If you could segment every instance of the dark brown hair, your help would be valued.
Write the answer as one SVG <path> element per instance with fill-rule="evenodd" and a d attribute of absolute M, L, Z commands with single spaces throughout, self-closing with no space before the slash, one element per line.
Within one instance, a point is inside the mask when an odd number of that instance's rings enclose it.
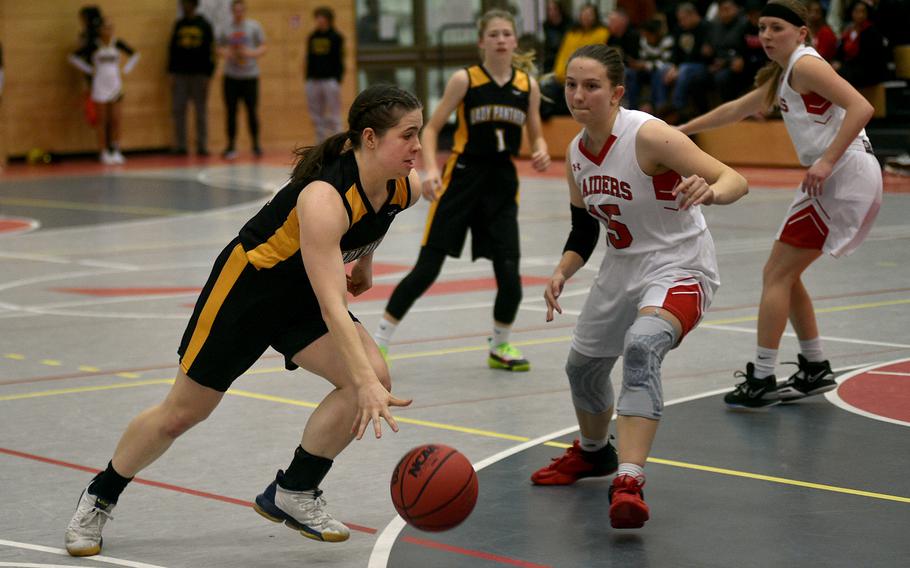
<path fill-rule="evenodd" d="M 607 78 L 614 87 L 624 85 L 625 69 L 623 61 L 623 54 L 621 50 L 613 46 L 608 46 L 604 44 L 593 44 L 578 48 L 570 57 L 567 63 L 567 68 L 573 59 L 581 57 L 593 59 L 603 65 L 606 71 Z"/>
<path fill-rule="evenodd" d="M 420 101 L 411 93 L 394 85 L 388 84 L 377 84 L 369 87 L 360 93 L 353 102 L 348 113 L 349 130 L 331 136 L 318 145 L 300 148 L 296 152 L 298 159 L 292 173 L 292 180 L 311 180 L 317 175 L 324 165 L 341 155 L 349 143 L 350 149 L 358 149 L 361 145 L 361 137 L 364 129 L 371 128 L 379 137 L 397 124 L 405 113 L 422 108 Z"/>

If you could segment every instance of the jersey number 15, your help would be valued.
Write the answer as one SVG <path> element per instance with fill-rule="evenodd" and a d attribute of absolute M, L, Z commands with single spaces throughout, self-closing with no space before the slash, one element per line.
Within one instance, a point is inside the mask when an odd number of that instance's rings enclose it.
<path fill-rule="evenodd" d="M 615 249 L 623 249 L 628 247 L 632 244 L 633 238 L 628 228 L 625 224 L 619 222 L 614 218 L 620 216 L 620 209 L 618 205 L 614 204 L 604 204 L 596 206 L 592 205 L 587 209 L 591 215 L 606 222 L 607 230 L 607 242 Z"/>

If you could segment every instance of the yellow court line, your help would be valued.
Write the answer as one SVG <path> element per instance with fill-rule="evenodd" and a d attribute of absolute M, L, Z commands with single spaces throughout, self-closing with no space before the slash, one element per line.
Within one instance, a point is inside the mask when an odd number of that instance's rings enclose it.
<path fill-rule="evenodd" d="M 154 379 L 143 381 L 132 381 L 125 383 L 118 383 L 107 385 L 103 385 L 80 387 L 23 393 L 0 396 L 0 401 L 16 400 L 48 396 L 79 393 L 144 386 L 162 384 L 172 384 L 175 379 Z"/>
<path fill-rule="evenodd" d="M 910 504 L 910 497 L 906 497 L 886 494 L 802 481 L 729 469 L 664 459 L 649 457 L 647 461 L 669 466 L 703 471 L 725 475 L 747 478 L 826 491 L 880 499 Z"/>
<path fill-rule="evenodd" d="M 753 479 L 788 485 L 865 497 L 894 501 L 902 503 L 910 503 L 910 497 L 899 496 L 841 487 L 802 481 L 785 478 L 710 466 L 652 457 L 647 457 L 648 462 L 674 467 L 697 470 L 724 475 Z M 572 445 L 559 442 L 548 441 L 542 445 L 561 448 L 568 448 Z"/>
<path fill-rule="evenodd" d="M 898 496 L 789 479 L 685 462 L 649 457 L 649 462 L 675 467 L 698 470 L 713 473 L 759 480 L 820 490 L 905 503 L 910 503 L 910 497 Z M 64 389 L 0 396 L 0 401 L 21 399 L 55 395 L 79 393 L 162 384 L 173 384 L 175 379 L 155 379 L 151 380 Z M 396 420 L 401 423 L 409 424 L 519 442 L 530 441 L 529 437 L 453 425 L 398 416 Z M 311 402 L 236 389 L 229 389 L 226 394 L 261 400 L 310 408 L 316 408 L 319 404 Z M 568 444 L 548 440 L 543 445 L 560 448 L 569 448 Z"/>

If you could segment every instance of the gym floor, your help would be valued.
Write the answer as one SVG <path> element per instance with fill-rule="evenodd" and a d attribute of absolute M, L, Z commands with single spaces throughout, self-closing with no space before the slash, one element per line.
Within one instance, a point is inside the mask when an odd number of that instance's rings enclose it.
<path fill-rule="evenodd" d="M 331 512 L 354 530 L 346 544 L 317 543 L 253 513 L 250 502 L 289 461 L 310 411 L 329 390 L 328 383 L 303 371 L 285 372 L 280 356 L 270 351 L 232 388 L 212 417 L 181 438 L 127 489 L 106 528 L 103 555 L 79 560 L 65 555 L 62 535 L 81 491 L 94 472 L 106 465 L 123 429 L 134 415 L 163 398 L 173 379 L 179 339 L 216 254 L 287 177 L 291 155 L 269 155 L 257 162 L 136 157 L 120 168 L 78 162 L 40 167 L 12 165 L 0 177 L 0 567 L 129 566 L 139 568 L 287 566 L 403 567 L 784 566 L 903 567 L 910 553 L 910 331 L 910 179 L 887 176 L 883 208 L 866 244 L 845 259 L 822 258 L 804 278 L 813 296 L 825 347 L 842 385 L 826 396 L 752 412 L 729 411 L 720 400 L 753 353 L 762 265 L 801 175 L 799 170 L 743 169 L 752 192 L 736 205 L 703 209 L 718 248 L 722 285 L 701 325 L 664 361 L 663 384 L 667 406 L 648 466 L 645 495 L 653 516 L 642 530 L 610 529 L 607 508 L 608 479 L 589 479 L 567 488 L 533 487 L 528 476 L 566 448 L 578 434 L 563 368 L 573 325 L 605 246 L 568 285 L 563 298 L 564 315 L 546 324 L 541 290 L 559 257 L 569 224 L 567 194 L 558 163 L 542 176 L 520 163 L 523 299 L 512 337 L 533 364 L 530 372 L 513 374 L 488 369 L 484 360 L 495 288 L 490 262 L 450 258 L 434 288 L 416 303 L 393 339 L 391 350 L 394 392 L 415 402 L 395 412 L 402 431 L 355 442 L 340 456 L 322 487 Z M 425 533 L 404 526 L 393 510 L 388 488 L 393 466 L 411 447 L 430 442 L 452 445 L 476 464 L 480 489 L 477 507 L 464 524 L 446 533 Z M 350 307 L 372 332 L 393 288 L 416 259 L 428 204 L 422 202 L 399 217 L 376 254 L 374 288 Z M 789 329 L 781 347 L 781 361 L 796 360 L 796 341 Z M 780 363 L 777 376 L 787 376 L 793 368 Z"/>

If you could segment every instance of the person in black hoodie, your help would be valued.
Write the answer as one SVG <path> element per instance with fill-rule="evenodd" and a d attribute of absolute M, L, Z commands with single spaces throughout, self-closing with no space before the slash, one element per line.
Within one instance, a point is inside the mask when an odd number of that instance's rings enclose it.
<path fill-rule="evenodd" d="M 214 35 L 212 26 L 204 16 L 197 14 L 198 0 L 182 0 L 183 17 L 176 22 L 171 37 L 168 55 L 168 71 L 172 77 L 172 114 L 174 122 L 174 152 L 184 156 L 187 152 L 186 113 L 188 102 L 192 101 L 196 120 L 196 147 L 198 156 L 207 156 L 207 99 L 209 82 L 214 69 Z"/>
<path fill-rule="evenodd" d="M 314 10 L 315 29 L 308 38 L 304 72 L 306 93 L 311 120 L 316 132 L 316 144 L 341 130 L 340 91 L 340 82 L 344 71 L 343 58 L 343 38 L 334 27 L 334 13 L 329 7 L 319 7 Z"/>

